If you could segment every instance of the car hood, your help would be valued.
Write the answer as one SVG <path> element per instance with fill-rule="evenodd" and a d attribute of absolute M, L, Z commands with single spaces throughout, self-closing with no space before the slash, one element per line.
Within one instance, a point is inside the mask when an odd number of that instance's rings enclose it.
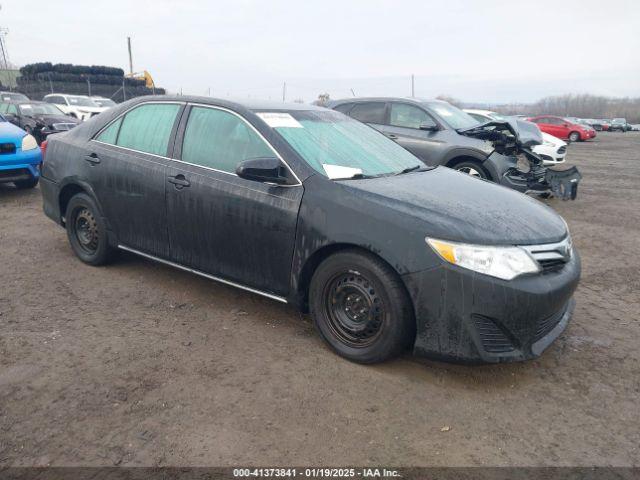
<path fill-rule="evenodd" d="M 92 107 L 78 106 L 74 106 L 77 110 L 85 112 L 89 112 L 93 113 L 95 112 L 99 113 L 104 111 L 108 109 L 105 107 Z"/>
<path fill-rule="evenodd" d="M 499 132 L 509 132 L 520 147 L 530 148 L 543 143 L 541 132 L 538 126 L 534 123 L 515 117 L 508 117 L 503 121 L 494 120 L 469 128 L 456 130 L 462 135 L 479 138 L 488 138 L 492 131 Z"/>
<path fill-rule="evenodd" d="M 31 118 L 37 119 L 36 120 L 47 124 L 58 123 L 72 123 L 77 124 L 81 122 L 77 119 L 69 116 L 63 115 L 35 115 Z"/>
<path fill-rule="evenodd" d="M 26 132 L 12 123 L 7 121 L 3 122 L 0 122 L 0 142 L 12 142 L 21 141 L 26 134 Z"/>
<path fill-rule="evenodd" d="M 542 132 L 542 137 L 544 141 L 544 142 L 548 142 L 553 144 L 554 146 L 558 147 L 568 145 L 564 141 L 556 137 L 544 132 Z"/>
<path fill-rule="evenodd" d="M 356 190 L 359 197 L 365 197 L 379 208 L 389 208 L 418 219 L 423 225 L 425 236 L 454 241 L 486 245 L 520 245 L 550 243 L 562 240 L 568 234 L 564 220 L 550 208 L 536 200 L 513 190 L 443 167 L 438 167 L 431 170 L 371 179 L 340 181 Z"/>

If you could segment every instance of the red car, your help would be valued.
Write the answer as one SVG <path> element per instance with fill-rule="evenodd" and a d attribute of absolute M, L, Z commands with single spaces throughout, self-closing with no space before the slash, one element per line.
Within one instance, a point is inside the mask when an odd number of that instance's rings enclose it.
<path fill-rule="evenodd" d="M 531 117 L 526 120 L 537 124 L 541 131 L 561 139 L 567 139 L 572 142 L 583 141 L 596 137 L 596 133 L 594 129 L 586 125 L 573 122 L 565 118 L 548 115 L 540 115 L 542 116 Z"/>

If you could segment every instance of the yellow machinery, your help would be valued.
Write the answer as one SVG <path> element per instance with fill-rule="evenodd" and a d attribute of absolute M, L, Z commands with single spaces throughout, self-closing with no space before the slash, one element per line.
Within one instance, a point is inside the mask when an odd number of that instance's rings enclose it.
<path fill-rule="evenodd" d="M 137 79 L 146 81 L 145 82 L 145 86 L 148 88 L 155 88 L 155 85 L 152 77 L 148 71 L 145 70 L 141 72 L 136 72 L 124 75 L 127 76 L 125 77 Z"/>

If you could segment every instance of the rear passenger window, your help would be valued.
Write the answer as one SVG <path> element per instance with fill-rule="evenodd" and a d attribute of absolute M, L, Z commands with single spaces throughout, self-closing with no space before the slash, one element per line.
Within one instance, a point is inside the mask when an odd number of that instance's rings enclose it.
<path fill-rule="evenodd" d="M 117 135 L 117 145 L 135 150 L 152 154 L 166 156 L 170 137 L 180 104 L 146 104 L 135 108 L 125 115 Z M 111 131 L 109 135 L 114 135 Z"/>
<path fill-rule="evenodd" d="M 107 128 L 100 133 L 96 138 L 96 140 L 101 142 L 115 145 L 117 141 L 117 137 L 120 126 L 122 122 L 122 117 L 121 117 Z"/>
<path fill-rule="evenodd" d="M 355 105 L 348 115 L 362 122 L 368 123 L 385 124 L 385 102 L 370 102 L 368 103 L 360 103 Z"/>
<path fill-rule="evenodd" d="M 259 157 L 275 157 L 274 153 L 261 137 L 241 119 L 233 114 L 219 109 L 200 107 L 193 107 L 190 113 L 184 136 L 182 151 L 182 161 L 227 172 L 234 173 L 238 163 L 247 159 Z"/>

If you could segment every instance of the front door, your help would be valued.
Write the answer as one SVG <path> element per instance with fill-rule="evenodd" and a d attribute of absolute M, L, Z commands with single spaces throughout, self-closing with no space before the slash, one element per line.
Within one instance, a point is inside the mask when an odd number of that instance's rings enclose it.
<path fill-rule="evenodd" d="M 136 107 L 109 125 L 89 144 L 91 148 L 78 161 L 84 163 L 84 173 L 88 182 L 93 188 L 110 228 L 115 234 L 119 244 L 165 259 L 169 257 L 169 243 L 164 204 L 165 200 L 166 172 L 172 134 L 177 127 L 178 115 L 182 107 L 180 103 L 147 103 Z"/>
<path fill-rule="evenodd" d="M 391 102 L 390 104 L 388 124 L 381 128 L 382 133 L 415 155 L 428 165 L 436 165 L 442 157 L 447 146 L 446 140 L 442 131 L 437 129 L 437 125 L 431 116 L 424 110 L 414 105 L 398 102 Z M 434 130 L 423 129 L 432 126 Z"/>
<path fill-rule="evenodd" d="M 297 217 L 303 191 L 302 185 L 278 186 L 244 179 L 237 176 L 235 170 L 238 163 L 249 158 L 277 156 L 275 152 L 253 128 L 237 114 L 217 107 L 191 106 L 185 113 L 176 144 L 176 160 L 172 162 L 167 171 L 166 201 L 172 261 L 242 285 L 281 296 L 288 295 Z"/>

